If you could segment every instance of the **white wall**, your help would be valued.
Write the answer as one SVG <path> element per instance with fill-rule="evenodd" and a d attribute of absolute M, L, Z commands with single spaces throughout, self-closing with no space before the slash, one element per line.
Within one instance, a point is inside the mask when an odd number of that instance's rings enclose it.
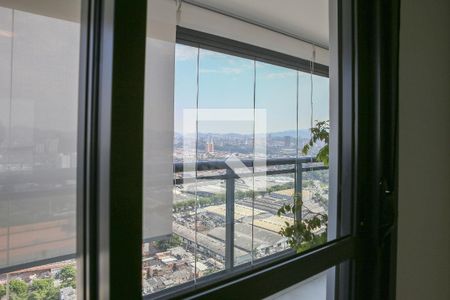
<path fill-rule="evenodd" d="M 280 291 L 264 299 L 265 300 L 293 300 L 297 299 L 314 300 L 327 300 L 327 271 L 325 271 L 305 280 L 290 287 Z M 334 268 L 330 269 L 334 271 Z"/>
<path fill-rule="evenodd" d="M 402 300 L 426 299 L 441 300 L 450 300 L 450 111 L 450 1 L 446 0 L 425 1 L 421 0 L 403 0 L 401 4 L 400 55 L 400 82 L 399 173 L 399 222 L 397 280 L 397 299 Z"/>

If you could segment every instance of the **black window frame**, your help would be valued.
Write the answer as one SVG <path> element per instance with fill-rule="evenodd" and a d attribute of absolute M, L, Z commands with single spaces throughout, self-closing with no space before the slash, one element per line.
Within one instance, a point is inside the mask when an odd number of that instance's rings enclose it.
<path fill-rule="evenodd" d="M 247 299 L 257 299 L 270 295 L 331 267 L 337 266 L 335 295 L 339 299 L 393 299 L 395 292 L 395 271 L 397 164 L 397 85 L 399 0 L 391 1 L 338 0 L 337 5 L 338 27 L 339 121 L 341 130 L 339 136 L 339 201 L 338 215 L 351 234 L 300 254 L 213 282 L 175 296 L 181 298 L 228 298 L 238 295 Z M 145 49 L 147 0 L 83 0 L 81 45 L 78 184 L 77 203 L 78 224 L 77 241 L 78 281 L 77 290 L 80 299 L 135 299 L 141 297 L 142 237 L 142 150 Z"/>

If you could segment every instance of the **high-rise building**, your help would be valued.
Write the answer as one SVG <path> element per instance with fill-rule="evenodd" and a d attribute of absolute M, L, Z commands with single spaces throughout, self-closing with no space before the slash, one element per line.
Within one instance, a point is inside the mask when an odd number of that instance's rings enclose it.
<path fill-rule="evenodd" d="M 214 153 L 214 142 L 212 137 L 210 137 L 207 142 L 206 147 L 206 152 L 209 153 Z"/>

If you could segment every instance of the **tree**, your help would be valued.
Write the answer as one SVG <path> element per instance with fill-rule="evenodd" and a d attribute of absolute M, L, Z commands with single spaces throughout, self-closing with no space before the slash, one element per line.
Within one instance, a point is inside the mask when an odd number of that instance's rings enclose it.
<path fill-rule="evenodd" d="M 165 251 L 170 248 L 176 247 L 182 245 L 182 242 L 179 236 L 174 234 L 168 239 L 166 240 L 160 240 L 155 242 L 157 248 L 163 251 Z"/>
<path fill-rule="evenodd" d="M 0 299 L 6 295 L 6 289 L 5 285 L 1 284 L 0 285 Z"/>
<path fill-rule="evenodd" d="M 316 121 L 315 127 L 311 128 L 311 137 L 308 143 L 303 146 L 302 152 L 305 156 L 309 153 L 314 144 L 320 141 L 324 142 L 325 144 L 319 151 L 316 156 L 316 160 L 322 162 L 326 165 L 330 164 L 329 163 L 329 128 L 330 130 L 329 120 L 324 121 Z"/>
<path fill-rule="evenodd" d="M 278 210 L 277 215 L 279 216 L 291 213 L 295 216 L 302 213 L 302 209 L 306 209 L 309 217 L 303 220 L 299 220 L 295 217 L 293 223 L 285 222 L 286 227 L 282 227 L 279 233 L 287 238 L 289 246 L 294 249 L 299 253 L 308 249 L 326 242 L 327 234 L 326 228 L 328 219 L 327 214 L 316 213 L 308 209 L 303 203 L 301 197 L 301 193 L 296 193 L 294 196 L 294 204 L 285 204 Z M 325 226 L 325 230 L 321 231 L 319 230 Z"/>
<path fill-rule="evenodd" d="M 19 279 L 13 279 L 9 281 L 9 285 L 10 299 L 20 300 L 25 299 L 27 298 L 28 290 L 28 286 L 23 280 Z"/>
<path fill-rule="evenodd" d="M 57 279 L 61 280 L 61 287 L 72 287 L 74 290 L 76 287 L 76 271 L 74 267 L 75 266 L 69 265 L 64 267 L 59 271 L 59 272 L 56 277 Z"/>
<path fill-rule="evenodd" d="M 28 299 L 31 300 L 58 300 L 59 298 L 59 290 L 56 286 L 55 288 L 54 279 L 52 278 L 47 278 L 43 279 L 34 279 L 30 287 L 30 294 Z"/>
<path fill-rule="evenodd" d="M 309 217 L 299 221 L 296 217 L 292 224 L 285 222 L 286 226 L 282 228 L 279 233 L 287 238 L 290 246 L 298 252 L 304 251 L 308 249 L 326 242 L 327 238 L 327 225 L 328 217 L 326 214 L 316 213 L 310 210 L 303 204 L 301 192 L 294 194 L 294 204 L 285 204 L 277 212 L 278 216 L 285 215 L 291 212 L 294 216 L 302 214 L 302 209 L 306 209 Z M 311 128 L 311 140 L 303 147 L 302 152 L 305 155 L 309 153 L 313 146 L 318 141 L 323 141 L 325 144 L 318 152 L 316 156 L 316 160 L 327 165 L 329 164 L 329 120 L 325 121 L 316 121 L 315 127 Z M 321 231 L 321 230 L 324 226 L 325 230 Z"/>

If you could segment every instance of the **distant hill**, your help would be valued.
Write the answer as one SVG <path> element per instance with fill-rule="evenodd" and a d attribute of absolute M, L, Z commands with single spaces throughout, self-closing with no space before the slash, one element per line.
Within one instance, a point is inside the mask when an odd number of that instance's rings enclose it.
<path fill-rule="evenodd" d="M 208 133 L 200 132 L 199 135 L 200 138 L 209 137 L 223 137 L 228 136 L 226 137 L 237 138 L 250 137 L 253 135 L 251 134 L 227 133 Z M 286 130 L 288 131 L 272 132 L 268 133 L 273 137 L 282 137 L 286 136 L 295 137 L 297 136 L 297 131 L 295 130 Z M 310 137 L 310 133 L 309 129 L 299 129 L 298 134 L 299 138 L 302 139 L 306 139 Z M 180 137 L 183 135 L 180 133 L 176 132 L 175 135 L 176 137 Z"/>
<path fill-rule="evenodd" d="M 297 131 L 295 130 L 287 130 L 289 131 L 285 131 L 270 133 L 272 136 L 273 137 L 282 137 L 286 136 L 295 137 L 297 136 Z M 310 133 L 309 129 L 299 129 L 298 131 L 298 135 L 300 139 L 308 138 L 310 137 Z"/>

